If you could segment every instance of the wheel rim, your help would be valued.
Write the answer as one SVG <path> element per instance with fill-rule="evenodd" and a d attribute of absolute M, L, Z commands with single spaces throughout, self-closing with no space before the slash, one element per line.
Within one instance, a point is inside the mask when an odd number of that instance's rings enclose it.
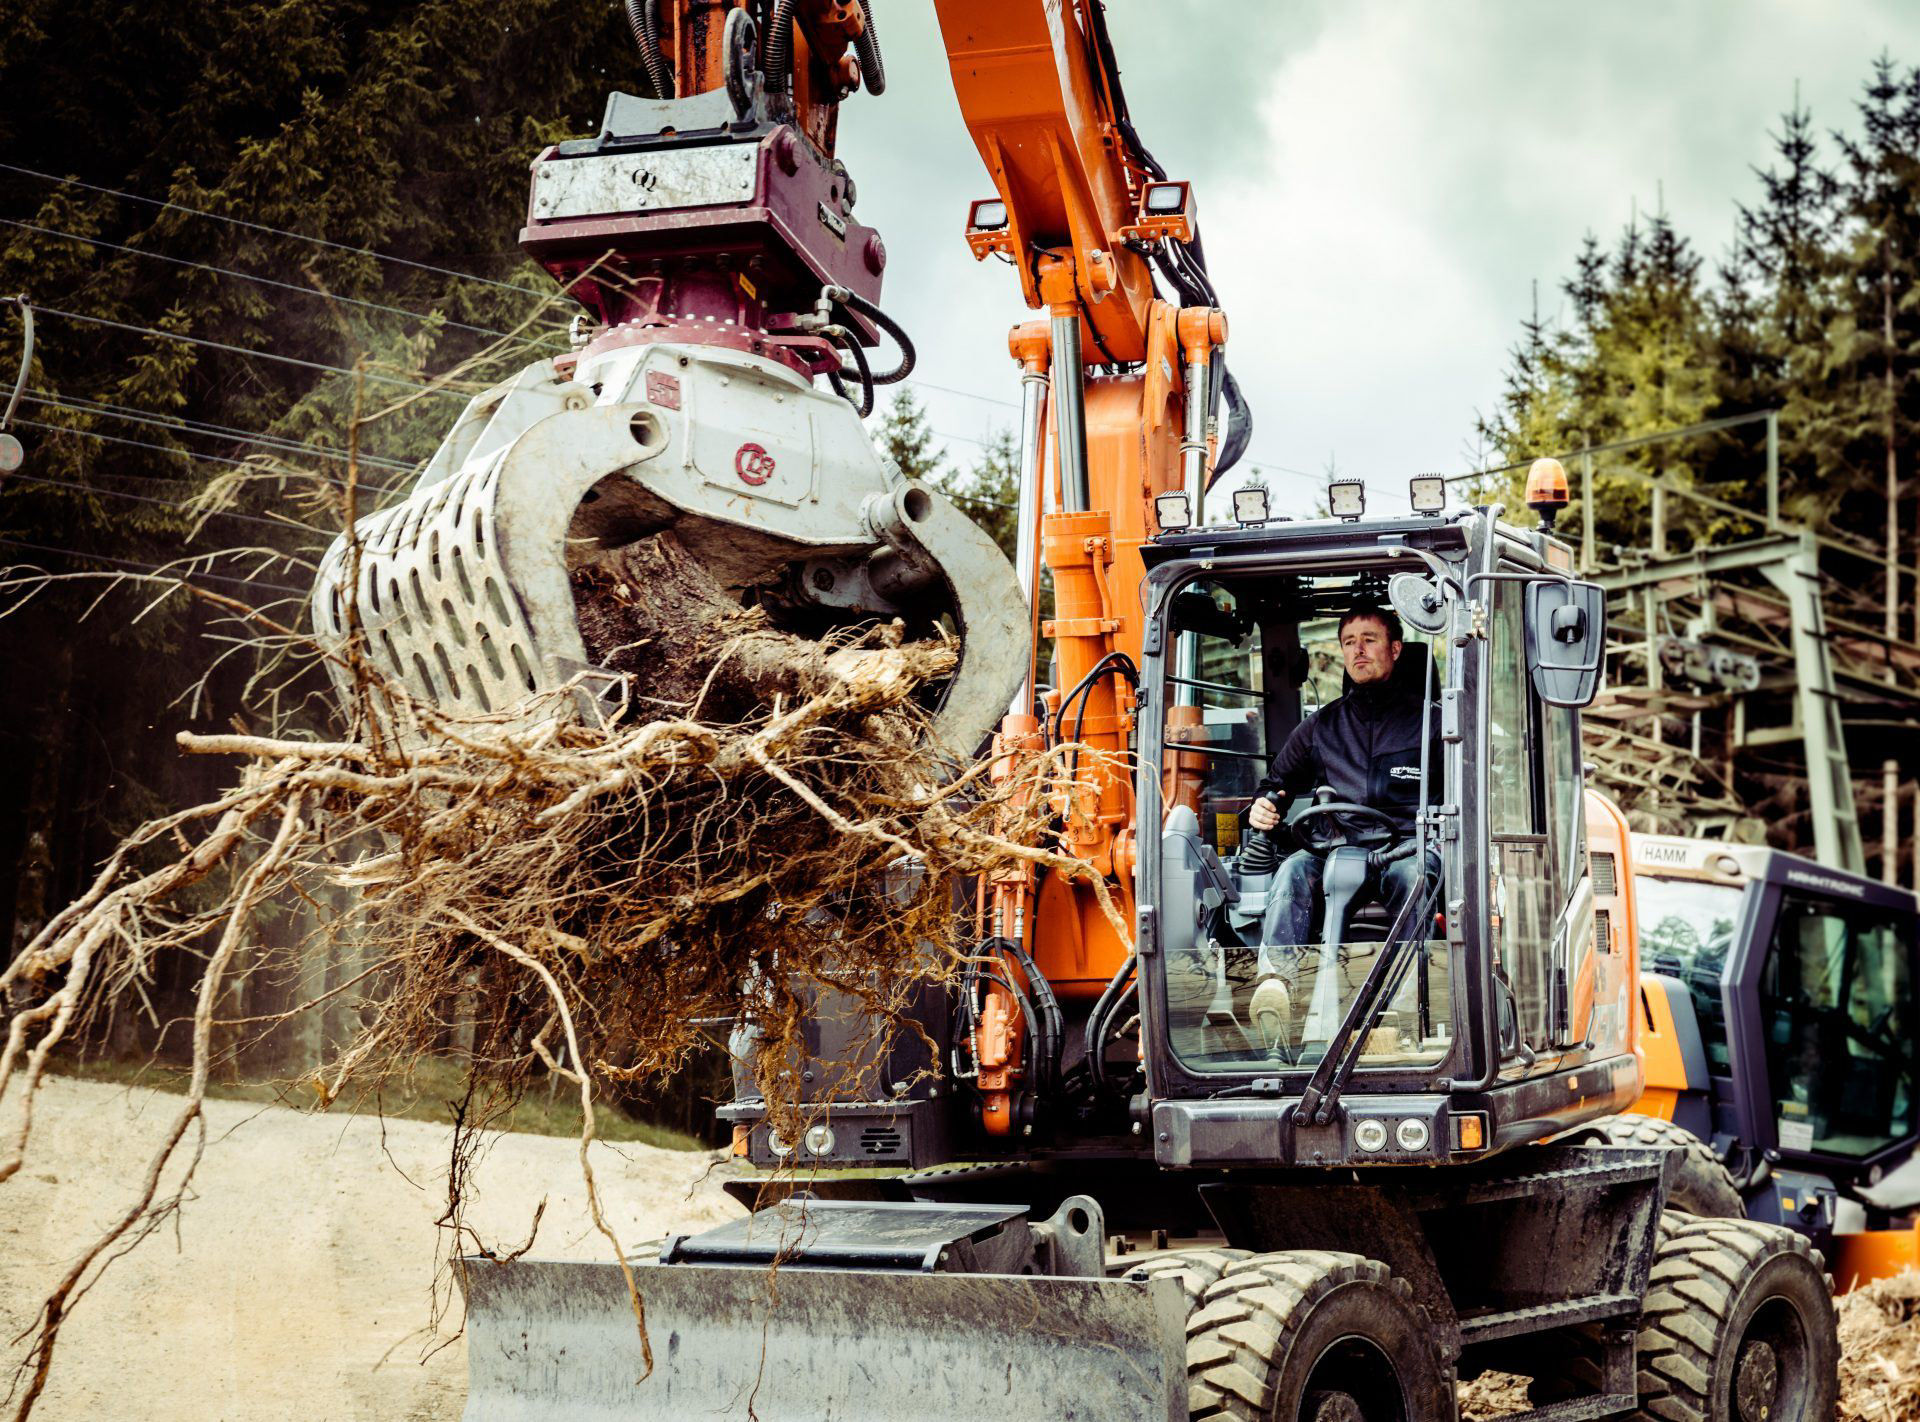
<path fill-rule="evenodd" d="M 1356 1335 L 1337 1340 L 1320 1355 L 1308 1377 L 1299 1413 L 1299 1422 L 1404 1422 L 1406 1414 L 1399 1373 L 1391 1360 L 1372 1342 Z"/>
<path fill-rule="evenodd" d="M 1343 1391 L 1329 1391 L 1310 1394 L 1302 1411 L 1306 1422 L 1365 1422 L 1364 1415 L 1357 1400 L 1350 1394 Z"/>
<path fill-rule="evenodd" d="M 1809 1344 L 1805 1327 L 1797 1311 L 1784 1299 L 1767 1300 L 1752 1316 L 1735 1352 L 1730 1380 L 1730 1416 L 1741 1422 L 1775 1422 L 1804 1416 L 1811 1402 L 1812 1381 Z"/>

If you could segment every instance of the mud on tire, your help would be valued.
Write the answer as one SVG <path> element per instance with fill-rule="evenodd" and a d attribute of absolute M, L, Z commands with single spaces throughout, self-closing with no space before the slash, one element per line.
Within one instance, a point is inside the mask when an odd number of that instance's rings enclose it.
<path fill-rule="evenodd" d="M 1806 1238 L 1784 1228 L 1742 1220 L 1694 1219 L 1661 1230 L 1638 1336 L 1639 1418 L 1646 1422 L 1829 1422 L 1836 1405 L 1838 1346 L 1830 1283 Z"/>
<path fill-rule="evenodd" d="M 1194 1422 L 1436 1422 L 1453 1416 L 1452 1373 L 1441 1366 L 1432 1349 L 1430 1320 L 1413 1299 L 1410 1286 L 1380 1263 L 1357 1255 L 1322 1250 L 1256 1254 L 1233 1264 L 1206 1291 L 1200 1308 L 1190 1317 L 1188 1336 L 1189 1413 Z"/>

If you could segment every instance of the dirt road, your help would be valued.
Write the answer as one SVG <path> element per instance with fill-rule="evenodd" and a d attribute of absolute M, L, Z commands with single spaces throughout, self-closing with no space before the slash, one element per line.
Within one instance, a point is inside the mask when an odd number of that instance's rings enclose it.
<path fill-rule="evenodd" d="M 176 1237 L 171 1227 L 113 1265 L 67 1326 L 49 1389 L 35 1415 L 42 1422 L 434 1422 L 458 1417 L 464 1402 L 465 1347 L 458 1340 L 433 1351 L 457 1326 L 457 1312 L 433 1334 L 431 1286 L 444 1233 L 433 1226 L 445 1206 L 449 1131 L 417 1121 L 386 1122 L 362 1117 L 310 1115 L 240 1102 L 208 1102 L 209 1144 Z M 123 1210 L 179 1097 L 137 1089 L 55 1079 L 37 1096 L 35 1145 L 21 1173 L 0 1189 L 0 1328 L 9 1339 L 28 1323 L 40 1298 L 99 1227 Z M 548 1202 L 535 1253 L 545 1257 L 605 1258 L 606 1245 L 587 1219 L 576 1142 L 551 1136 L 494 1136 L 474 1176 L 471 1221 L 490 1245 L 518 1246 L 543 1195 Z M 655 1238 L 672 1226 L 712 1223 L 736 1215 L 705 1155 L 624 1145 L 595 1149 L 594 1170 L 612 1222 L 625 1243 Z"/>

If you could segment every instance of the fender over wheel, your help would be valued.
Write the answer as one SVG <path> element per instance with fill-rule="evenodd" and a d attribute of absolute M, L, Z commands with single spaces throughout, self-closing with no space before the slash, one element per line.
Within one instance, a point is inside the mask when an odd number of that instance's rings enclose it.
<path fill-rule="evenodd" d="M 1316 1250 L 1257 1254 L 1233 1264 L 1208 1288 L 1188 1324 L 1189 1413 L 1194 1422 L 1435 1422 L 1454 1417 L 1452 1371 L 1441 1366 L 1432 1349 L 1430 1320 L 1413 1299 L 1410 1286 L 1379 1262 L 1352 1254 Z"/>
<path fill-rule="evenodd" d="M 1700 1217 L 1740 1218 L 1745 1215 L 1744 1203 L 1729 1171 L 1704 1141 L 1669 1120 L 1632 1113 L 1624 1113 L 1597 1119 L 1559 1137 L 1561 1143 L 1640 1147 L 1665 1147 L 1680 1153 L 1667 1198 L 1667 1208 Z"/>

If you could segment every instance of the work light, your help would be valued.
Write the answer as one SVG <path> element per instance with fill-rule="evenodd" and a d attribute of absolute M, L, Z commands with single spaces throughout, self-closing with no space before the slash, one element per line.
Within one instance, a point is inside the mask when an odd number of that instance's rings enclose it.
<path fill-rule="evenodd" d="M 1155 517 L 1162 533 L 1183 531 L 1189 528 L 1192 522 L 1191 504 L 1185 491 L 1174 491 L 1157 496 L 1154 501 Z"/>

